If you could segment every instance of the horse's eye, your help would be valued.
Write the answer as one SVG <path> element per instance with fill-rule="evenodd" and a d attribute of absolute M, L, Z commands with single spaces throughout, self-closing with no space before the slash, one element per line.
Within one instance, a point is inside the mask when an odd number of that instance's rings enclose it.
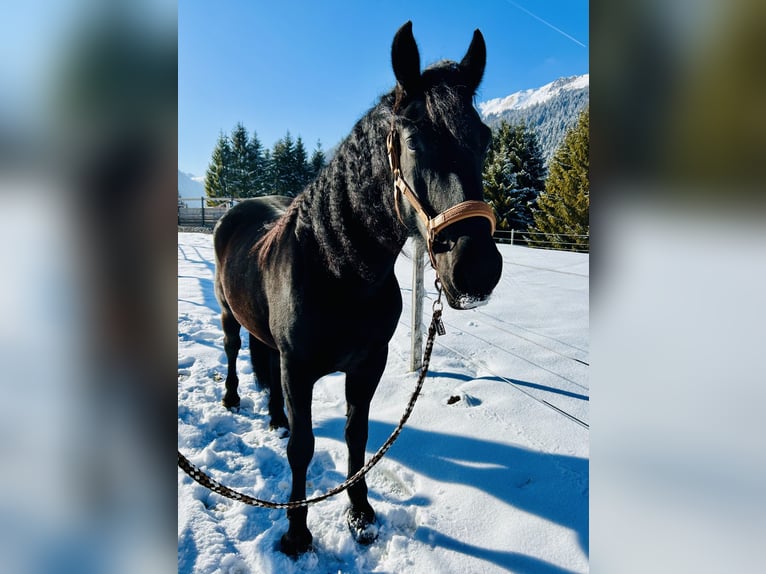
<path fill-rule="evenodd" d="M 414 140 L 410 137 L 409 136 L 406 140 L 406 144 L 407 148 L 411 151 L 416 151 L 416 145 Z"/>

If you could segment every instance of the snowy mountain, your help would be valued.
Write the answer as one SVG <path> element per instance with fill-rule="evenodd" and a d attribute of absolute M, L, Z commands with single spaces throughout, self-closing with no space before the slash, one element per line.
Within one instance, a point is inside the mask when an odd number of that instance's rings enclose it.
<path fill-rule="evenodd" d="M 178 192 L 182 198 L 197 199 L 205 195 L 204 188 L 201 177 L 194 176 L 188 173 L 182 172 L 178 169 Z"/>
<path fill-rule="evenodd" d="M 529 89 L 517 92 L 505 97 L 492 99 L 478 104 L 479 109 L 483 117 L 487 118 L 500 115 L 505 111 L 520 110 L 539 104 L 545 103 L 567 91 L 587 89 L 589 85 L 589 74 L 558 79 L 537 89 Z"/>
<path fill-rule="evenodd" d="M 563 139 L 567 130 L 575 124 L 580 113 L 589 103 L 589 74 L 560 78 L 539 88 L 519 91 L 502 98 L 497 98 L 478 103 L 478 108 L 484 121 L 493 128 L 504 120 L 511 124 L 523 123 L 537 134 L 538 139 L 546 165 Z"/>

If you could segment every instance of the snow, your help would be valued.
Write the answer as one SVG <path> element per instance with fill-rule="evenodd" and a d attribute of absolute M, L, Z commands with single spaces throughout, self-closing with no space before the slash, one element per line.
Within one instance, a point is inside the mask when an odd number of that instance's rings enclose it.
<path fill-rule="evenodd" d="M 309 508 L 308 523 L 314 537 L 314 550 L 294 561 L 275 549 L 288 524 L 284 511 L 249 507 L 212 493 L 178 471 L 178 570 L 182 573 L 251 572 L 463 572 L 580 573 L 588 571 L 589 431 L 588 255 L 499 245 L 505 263 L 501 281 L 488 305 L 468 311 L 445 310 L 446 335 L 438 338 L 423 391 L 398 441 L 368 476 L 370 499 L 380 521 L 379 539 L 369 547 L 358 546 L 345 526 L 346 497 L 345 493 Z M 222 483 L 250 495 L 277 501 L 287 500 L 291 481 L 285 453 L 286 439 L 268 429 L 267 396 L 255 386 L 245 336 L 238 363 L 242 409 L 234 414 L 221 406 L 225 365 L 218 305 L 213 294 L 214 259 L 210 234 L 178 233 L 178 445 L 182 453 Z M 390 347 L 388 364 L 371 407 L 368 456 L 375 452 L 397 424 L 416 382 L 416 373 L 409 373 L 411 262 L 407 248 L 396 264 L 405 308 Z M 321 493 L 343 481 L 346 469 L 344 377 L 338 372 L 316 382 L 312 412 L 317 446 L 308 474 L 308 495 Z M 426 315 L 435 296 L 432 270 L 426 270 Z"/>
<path fill-rule="evenodd" d="M 494 115 L 498 115 L 507 110 L 520 110 L 548 101 L 563 90 L 575 90 L 584 88 L 589 86 L 589 74 L 565 78 L 560 78 L 539 88 L 520 91 L 501 98 L 497 98 L 478 103 L 479 110 L 484 118 Z"/>

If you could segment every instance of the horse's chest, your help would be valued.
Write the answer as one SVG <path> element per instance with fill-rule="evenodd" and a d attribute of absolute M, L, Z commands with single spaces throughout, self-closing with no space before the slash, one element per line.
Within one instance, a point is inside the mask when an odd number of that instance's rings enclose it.
<path fill-rule="evenodd" d="M 401 311 L 401 298 L 398 288 L 378 297 L 364 298 L 327 295 L 316 300 L 307 313 L 305 323 L 296 323 L 300 338 L 310 338 L 303 349 L 310 348 L 315 357 L 328 360 L 335 369 L 342 370 L 351 361 L 362 359 L 368 352 L 375 351 L 388 344 L 396 328 Z"/>
<path fill-rule="evenodd" d="M 343 340 L 345 345 L 364 345 L 374 342 L 384 343 L 389 341 L 395 329 L 401 310 L 401 299 L 383 298 L 377 298 L 368 300 L 351 300 L 339 301 L 334 305 L 325 307 L 326 323 L 337 340 Z"/>

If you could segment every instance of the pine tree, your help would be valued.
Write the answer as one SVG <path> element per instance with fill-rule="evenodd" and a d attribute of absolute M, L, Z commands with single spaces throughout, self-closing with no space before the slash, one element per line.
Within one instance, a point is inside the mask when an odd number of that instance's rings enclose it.
<path fill-rule="evenodd" d="M 322 149 L 321 141 L 318 140 L 315 148 L 312 154 L 310 161 L 310 170 L 312 179 L 316 177 L 319 173 L 326 165 L 326 157 Z"/>
<path fill-rule="evenodd" d="M 548 241 L 555 247 L 578 249 L 587 249 L 589 245 L 589 237 L 571 237 L 570 235 L 589 235 L 589 110 L 587 107 L 581 114 L 575 127 L 568 132 L 553 158 L 550 165 L 550 173 L 546 181 L 545 190 L 538 199 L 534 215 L 534 231 L 545 233 Z"/>
<path fill-rule="evenodd" d="M 308 162 L 305 147 L 300 136 L 294 141 L 289 131 L 284 138 L 275 143 L 271 156 L 271 178 L 273 193 L 293 197 L 300 193 L 312 177 L 311 172 L 311 167 Z"/>
<path fill-rule="evenodd" d="M 221 133 L 214 149 L 210 165 L 206 175 L 205 186 L 207 197 L 224 197 L 245 198 L 268 194 L 270 189 L 268 161 L 262 146 L 255 132 L 249 137 L 246 129 L 241 122 L 236 124 L 229 137 Z"/>
<path fill-rule="evenodd" d="M 284 138 L 277 141 L 274 145 L 271 155 L 271 180 L 273 193 L 292 197 L 294 196 L 293 161 L 295 146 L 289 131 L 288 131 Z"/>
<path fill-rule="evenodd" d="M 232 153 L 231 146 L 228 136 L 221 132 L 213 151 L 211 160 L 206 173 L 204 186 L 206 196 L 210 198 L 231 197 L 230 169 Z"/>
<path fill-rule="evenodd" d="M 493 136 L 484 166 L 483 179 L 485 199 L 495 210 L 499 230 L 526 230 L 533 222 L 532 205 L 544 187 L 545 168 L 536 135 L 523 125 L 512 125 L 502 121 L 497 130 L 493 132 Z"/>
<path fill-rule="evenodd" d="M 271 150 L 266 147 L 263 151 L 263 178 L 261 184 L 262 195 L 272 195 L 276 194 L 274 186 L 275 175 L 274 174 L 274 164 Z"/>
<path fill-rule="evenodd" d="M 230 168 L 230 189 L 231 197 L 239 198 L 248 196 L 249 192 L 252 188 L 251 183 L 252 177 L 249 153 L 249 144 L 247 131 L 242 123 L 237 123 L 230 137 L 232 154 Z"/>
<path fill-rule="evenodd" d="M 307 153 L 301 137 L 299 135 L 295 143 L 294 152 L 292 159 L 293 168 L 292 189 L 293 195 L 299 194 L 311 179 L 310 168 Z"/>
<path fill-rule="evenodd" d="M 251 170 L 251 181 L 248 195 L 245 197 L 254 197 L 268 195 L 270 186 L 268 179 L 269 175 L 268 160 L 267 155 L 269 151 L 264 149 L 254 130 L 248 144 L 247 153 L 248 163 Z"/>

